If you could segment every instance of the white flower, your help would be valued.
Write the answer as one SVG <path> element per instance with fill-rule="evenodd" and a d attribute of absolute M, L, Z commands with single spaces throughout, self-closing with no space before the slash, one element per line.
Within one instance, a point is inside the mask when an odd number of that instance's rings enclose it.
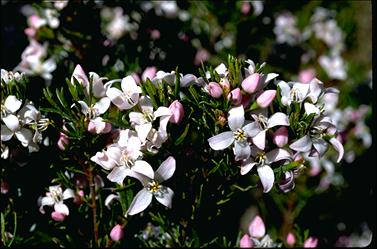
<path fill-rule="evenodd" d="M 142 175 L 137 174 L 136 178 L 140 180 L 144 188 L 136 194 L 128 210 L 127 211 L 126 215 L 134 215 L 143 211 L 149 206 L 154 195 L 158 202 L 169 208 L 171 208 L 174 192 L 168 187 L 161 185 L 162 182 L 167 180 L 171 178 L 175 171 L 176 167 L 176 162 L 174 158 L 170 156 L 166 159 L 154 173 L 154 177 L 146 177 Z"/>
<path fill-rule="evenodd" d="M 15 95 L 10 95 L 5 99 L 4 103 L 1 103 L 1 117 L 5 117 L 8 114 L 13 114 L 21 107 L 22 101 L 18 100 Z"/>
<path fill-rule="evenodd" d="M 336 132 L 336 128 L 329 117 L 325 116 L 320 116 L 315 120 L 313 124 L 310 128 L 309 133 L 296 141 L 289 146 L 293 150 L 301 152 L 310 152 L 310 156 L 315 156 L 322 157 L 328 149 L 328 144 L 324 137 L 328 136 L 332 137 L 328 140 L 338 152 L 338 157 L 337 162 L 340 162 L 344 154 L 344 150 L 343 146 L 339 140 L 334 137 Z"/>
<path fill-rule="evenodd" d="M 109 87 L 106 92 L 106 95 L 110 98 L 111 102 L 115 105 L 121 110 L 125 110 L 130 109 L 138 103 L 139 99 L 139 94 L 141 93 L 141 89 L 136 83 L 132 76 L 126 76 L 128 77 L 123 78 L 121 82 L 121 85 L 122 91 L 114 87 L 110 87 L 110 85 L 107 87 Z"/>
<path fill-rule="evenodd" d="M 212 149 L 217 150 L 222 150 L 228 147 L 234 143 L 234 152 L 236 160 L 247 159 L 250 155 L 250 147 L 247 138 L 256 135 L 252 133 L 253 125 L 251 124 L 245 124 L 244 109 L 242 105 L 230 109 L 228 119 L 228 124 L 231 130 L 232 131 L 227 131 L 214 136 L 208 139 L 209 144 Z"/>
<path fill-rule="evenodd" d="M 160 107 L 155 111 L 153 111 L 153 106 L 151 101 L 148 96 L 142 96 L 140 99 L 139 104 L 141 108 L 142 112 L 130 112 L 129 115 L 131 124 L 134 126 L 141 141 L 144 143 L 148 135 L 152 128 L 152 122 L 158 118 L 160 118 L 160 122 L 159 131 L 166 135 L 166 127 L 169 120 L 172 114 L 169 108 L 165 107 Z"/>
<path fill-rule="evenodd" d="M 120 132 L 119 140 L 118 140 L 117 144 L 113 144 L 108 147 L 106 152 L 99 152 L 90 159 L 95 162 L 107 170 L 112 170 L 107 177 L 110 181 L 122 184 L 125 177 L 130 176 L 134 177 L 134 172 L 145 175 L 149 177 L 153 177 L 153 170 L 151 166 L 146 162 L 140 159 L 142 155 L 140 150 L 141 146 L 141 142 L 139 138 L 128 129 Z"/>
<path fill-rule="evenodd" d="M 1 125 L 1 141 L 6 141 L 10 140 L 14 134 L 24 147 L 27 147 L 32 139 L 33 135 L 31 131 L 29 129 L 21 127 L 20 120 L 15 115 L 11 114 L 9 114 L 9 115 L 1 119 L 5 123 L 5 125 Z"/>
<path fill-rule="evenodd" d="M 345 80 L 347 77 L 346 67 L 344 61 L 342 57 L 338 55 L 329 56 L 321 55 L 318 60 L 319 60 L 319 63 L 321 66 L 325 71 L 330 78 L 341 80 Z"/>
<path fill-rule="evenodd" d="M 288 117 L 287 115 L 281 112 L 278 112 L 273 114 L 270 118 L 267 118 L 264 114 L 260 113 L 259 113 L 258 117 L 256 114 L 252 114 L 252 118 L 256 121 L 250 124 L 249 132 L 252 138 L 253 143 L 259 148 L 259 149 L 264 150 L 265 147 L 266 135 L 267 130 L 273 127 L 280 125 L 285 126 L 289 126 L 289 122 Z"/>
<path fill-rule="evenodd" d="M 70 198 L 74 198 L 75 195 L 73 190 L 69 188 L 68 188 L 63 192 L 61 187 L 58 185 L 54 186 L 50 186 L 49 188 L 49 192 L 46 193 L 46 197 L 42 197 L 40 206 L 41 204 L 39 211 L 44 214 L 45 212 L 43 208 L 45 206 L 54 206 L 55 211 L 63 214 L 67 216 L 69 215 L 69 210 L 67 206 L 63 203 L 63 201 Z"/>
<path fill-rule="evenodd" d="M 263 191 L 266 193 L 270 191 L 273 186 L 275 178 L 274 173 L 270 165 L 272 163 L 277 161 L 291 159 L 291 154 L 287 151 L 281 148 L 277 148 L 267 153 L 259 149 L 255 146 L 251 146 L 251 155 L 253 156 L 243 161 L 241 165 L 241 175 L 246 175 L 256 164 L 257 168 L 257 171 L 263 186 Z"/>
<path fill-rule="evenodd" d="M 98 117 L 100 115 L 106 112 L 110 106 L 110 100 L 108 97 L 104 97 L 102 98 L 94 104 L 91 104 L 89 107 L 88 104 L 83 101 L 78 101 L 78 102 L 81 106 L 81 110 L 84 115 L 90 119 L 94 119 Z"/>

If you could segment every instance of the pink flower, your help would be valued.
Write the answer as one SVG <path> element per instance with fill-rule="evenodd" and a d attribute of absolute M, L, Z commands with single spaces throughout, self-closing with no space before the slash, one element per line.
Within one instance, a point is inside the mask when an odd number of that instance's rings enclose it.
<path fill-rule="evenodd" d="M 260 79 L 260 75 L 257 73 L 253 73 L 243 80 L 241 85 L 243 90 L 250 94 L 254 93 L 257 89 L 259 85 Z"/>
<path fill-rule="evenodd" d="M 172 112 L 172 116 L 170 117 L 169 122 L 177 124 L 180 123 L 184 116 L 184 109 L 181 103 L 177 100 L 175 100 L 169 107 L 170 111 Z"/>
<path fill-rule="evenodd" d="M 303 247 L 306 248 L 313 248 L 317 247 L 318 241 L 318 239 L 313 237 L 310 237 L 306 240 L 305 241 Z"/>
<path fill-rule="evenodd" d="M 251 248 L 253 247 L 253 243 L 250 237 L 248 237 L 250 236 L 246 234 L 241 238 L 240 243 L 240 248 Z"/>
<path fill-rule="evenodd" d="M 237 106 L 237 105 L 241 104 L 242 100 L 242 96 L 241 89 L 239 88 L 235 88 L 237 89 L 233 89 L 228 95 L 228 99 L 230 99 L 231 100 L 233 105 Z"/>
<path fill-rule="evenodd" d="M 204 49 L 199 49 L 201 50 L 198 50 L 195 56 L 194 63 L 197 66 L 201 64 L 201 63 L 206 61 L 206 59 L 207 61 L 210 55 L 208 51 Z"/>
<path fill-rule="evenodd" d="M 264 236 L 266 232 L 264 223 L 262 219 L 258 214 L 250 223 L 248 228 L 250 236 L 256 238 L 260 238 Z"/>
<path fill-rule="evenodd" d="M 251 8 L 249 2 L 245 1 L 243 3 L 242 1 L 241 9 L 241 13 L 245 15 L 248 14 Z"/>
<path fill-rule="evenodd" d="M 118 241 L 122 239 L 124 235 L 123 229 L 121 225 L 117 224 L 117 225 L 113 227 L 110 233 L 110 236 L 113 241 Z"/>
<path fill-rule="evenodd" d="M 276 90 L 266 90 L 259 95 L 256 100 L 257 104 L 262 108 L 265 108 L 269 106 L 276 96 Z"/>
<path fill-rule="evenodd" d="M 65 150 L 67 145 L 69 144 L 69 139 L 67 135 L 65 134 L 66 133 L 60 132 L 60 136 L 58 141 L 57 144 L 58 148 L 61 150 Z"/>
<path fill-rule="evenodd" d="M 222 78 L 219 83 L 221 87 L 222 87 L 224 92 L 227 93 L 228 93 L 230 89 L 230 85 L 228 80 L 226 78 Z"/>
<path fill-rule="evenodd" d="M 219 84 L 215 82 L 211 82 L 207 85 L 207 89 L 210 95 L 215 98 L 220 98 L 222 95 L 223 91 Z"/>
<path fill-rule="evenodd" d="M 146 81 L 148 77 L 150 80 L 153 79 L 155 77 L 157 70 L 157 68 L 153 66 L 151 67 L 147 67 L 142 74 L 141 79 L 142 77 L 142 81 Z"/>
<path fill-rule="evenodd" d="M 161 34 L 160 36 L 160 31 L 156 29 L 154 29 L 150 31 L 151 38 L 155 40 L 160 38 Z"/>
<path fill-rule="evenodd" d="M 60 221 L 58 222 L 64 221 L 64 220 L 66 216 L 62 213 L 55 211 L 54 210 L 51 214 L 51 218 L 56 221 Z"/>
<path fill-rule="evenodd" d="M 7 182 L 3 180 L 1 180 L 1 194 L 7 194 L 9 190 L 9 186 L 8 182 Z"/>
<path fill-rule="evenodd" d="M 273 135 L 273 141 L 278 147 L 282 147 L 288 143 L 288 131 L 286 127 L 280 127 L 278 130 L 277 129 Z"/>
<path fill-rule="evenodd" d="M 131 75 L 133 79 L 134 79 L 137 84 L 140 84 L 140 78 L 137 73 L 132 73 Z"/>
<path fill-rule="evenodd" d="M 294 234 L 291 232 L 289 233 L 288 234 L 286 240 L 286 241 L 288 245 L 292 246 L 296 243 L 296 239 Z"/>
<path fill-rule="evenodd" d="M 28 27 L 30 28 L 26 28 L 24 31 L 25 34 L 29 37 L 34 37 L 36 33 L 36 29 L 32 28 Z"/>
<path fill-rule="evenodd" d="M 313 79 L 315 78 L 315 70 L 311 68 L 307 69 L 300 71 L 298 78 L 299 78 L 299 82 L 304 83 L 308 83 Z"/>
<path fill-rule="evenodd" d="M 43 19 L 36 15 L 33 15 L 28 18 L 28 22 L 31 27 L 31 28 L 35 29 L 39 29 L 39 28 L 47 23 L 45 19 Z"/>

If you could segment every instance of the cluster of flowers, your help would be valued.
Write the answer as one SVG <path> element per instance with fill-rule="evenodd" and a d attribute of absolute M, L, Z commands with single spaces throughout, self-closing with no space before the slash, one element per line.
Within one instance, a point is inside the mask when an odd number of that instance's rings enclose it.
<path fill-rule="evenodd" d="M 35 152 L 39 150 L 39 144 L 43 142 L 48 143 L 48 141 L 43 141 L 42 132 L 47 129 L 50 123 L 49 119 L 44 117 L 38 109 L 34 105 L 32 101 L 24 100 L 10 93 L 9 89 L 11 89 L 24 80 L 23 73 L 14 73 L 1 69 L 1 89 L 2 87 L 1 96 L 1 157 L 7 159 L 9 155 L 9 148 L 6 143 L 14 137 L 16 137 L 23 147 L 27 147 L 30 152 Z"/>
<path fill-rule="evenodd" d="M 325 154 L 331 143 L 339 153 L 337 161 L 339 162 L 343 156 L 343 146 L 336 137 L 336 128 L 329 116 L 324 115 L 324 97 L 328 94 L 338 94 L 336 89 L 323 87 L 323 83 L 316 79 L 308 83 L 276 81 L 277 74 L 273 73 L 265 74 L 261 72 L 263 65 L 257 68 L 252 60 L 247 60 L 248 66 L 245 70 L 244 80 L 235 81 L 224 64 L 219 65 L 212 73 L 206 72 L 205 79 L 191 74 L 179 75 L 181 87 L 196 86 L 217 101 L 228 101 L 230 105 L 227 122 L 230 129 L 207 139 L 212 150 L 223 150 L 232 145 L 236 163 L 241 165 L 240 171 L 243 176 L 256 167 L 264 192 L 269 192 L 274 185 L 276 170 L 282 166 L 286 167 L 279 186 L 282 191 L 287 192 L 294 187 L 294 170 L 304 165 L 302 158 L 319 158 Z M 182 120 L 185 109 L 178 100 L 173 101 L 169 107 L 161 106 L 154 110 L 151 100 L 152 96 L 142 95 L 142 90 L 131 75 L 119 80 L 112 80 L 102 84 L 105 79 L 91 72 L 90 81 L 81 66 L 77 65 L 71 78 L 71 84 L 79 83 L 84 89 L 85 95 L 90 96 L 90 103 L 80 100 L 81 111 L 88 124 L 88 131 L 97 134 L 113 132 L 113 142 L 109 143 L 106 148 L 92 156 L 91 160 L 106 170 L 111 172 L 106 176 L 110 181 L 122 185 L 126 177 L 137 178 L 144 187 L 135 197 L 125 215 L 134 215 L 143 211 L 150 205 L 153 195 L 162 204 L 169 208 L 172 206 L 173 190 L 160 184 L 173 176 L 176 166 L 175 157 L 169 156 L 155 172 L 149 163 L 144 160 L 145 153 L 156 154 L 169 135 L 168 123 L 178 123 Z M 121 111 L 127 111 L 131 127 L 115 129 L 101 117 L 109 108 L 111 103 Z M 55 211 L 59 211 L 63 207 L 64 215 L 68 214 L 67 209 L 59 203 L 72 196 L 59 191 L 54 190 L 41 202 L 41 206 L 55 204 Z M 175 72 L 167 73 L 159 70 L 150 82 L 157 88 L 164 83 L 172 85 L 177 84 Z M 121 90 L 113 85 L 120 81 Z M 218 83 L 214 82 L 211 77 L 218 78 Z M 253 119 L 253 121 L 246 120 L 244 115 Z M 279 112 L 273 112 L 274 108 L 279 108 Z M 50 195 L 60 196 L 55 198 Z M 188 98 L 181 93 L 184 98 Z"/>
<path fill-rule="evenodd" d="M 335 19 L 335 12 L 329 10 L 322 7 L 317 7 L 310 19 L 309 25 L 301 32 L 297 26 L 297 19 L 289 12 L 285 12 L 276 17 L 274 31 L 278 43 L 286 43 L 292 45 L 298 45 L 303 44 L 309 40 L 313 36 L 324 43 L 328 50 L 328 54 L 315 55 L 315 51 L 309 50 L 305 53 L 302 59 L 304 64 L 305 63 L 314 56 L 318 56 L 318 62 L 330 79 L 345 80 L 347 77 L 346 66 L 341 54 L 345 47 L 343 31 L 339 27 Z M 313 76 L 315 73 L 314 69 L 308 69 L 302 72 L 304 74 Z"/>
<path fill-rule="evenodd" d="M 264 248 L 281 247 L 283 243 L 278 243 L 273 241 L 269 235 L 270 234 L 266 234 L 266 228 L 262 218 L 257 214 L 250 222 L 248 226 L 248 233 L 243 235 L 240 241 L 240 248 Z M 314 237 L 308 237 L 301 246 L 305 248 L 313 248 L 317 247 L 318 239 Z M 296 240 L 294 233 L 290 232 L 287 236 L 284 244 L 288 247 L 292 247 L 298 244 Z"/>

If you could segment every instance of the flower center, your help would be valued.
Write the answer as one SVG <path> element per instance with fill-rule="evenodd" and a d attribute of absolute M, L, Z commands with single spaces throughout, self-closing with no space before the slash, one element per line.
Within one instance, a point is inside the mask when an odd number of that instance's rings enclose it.
<path fill-rule="evenodd" d="M 135 105 L 136 104 L 135 101 L 131 98 L 132 94 L 130 93 L 123 93 L 123 97 L 126 102 L 131 105 Z"/>
<path fill-rule="evenodd" d="M 293 88 L 290 91 L 290 99 L 294 102 L 298 102 L 302 101 L 303 97 L 302 93 L 297 89 Z"/>
<path fill-rule="evenodd" d="M 148 185 L 147 189 L 152 193 L 156 193 L 161 187 L 161 185 L 159 185 L 159 183 L 153 180 L 153 181 L 148 183 Z"/>
<path fill-rule="evenodd" d="M 95 119 L 99 114 L 99 110 L 96 108 L 94 108 L 94 105 L 90 105 L 92 106 L 88 107 L 87 114 L 88 118 L 91 119 Z"/>
<path fill-rule="evenodd" d="M 121 164 L 121 166 L 126 166 L 127 168 L 131 168 L 134 164 L 134 160 L 131 158 L 130 158 L 129 154 L 125 151 L 121 153 L 123 154 L 122 155 L 120 160 Z"/>
<path fill-rule="evenodd" d="M 50 195 L 51 193 L 51 196 L 55 202 L 59 202 L 63 200 L 62 190 L 59 186 L 59 188 L 51 190 Z"/>
<path fill-rule="evenodd" d="M 268 119 L 264 116 L 261 114 L 259 114 L 257 120 L 258 118 L 258 123 L 261 129 L 263 130 L 267 129 L 267 127 Z"/>
<path fill-rule="evenodd" d="M 238 130 L 233 133 L 234 139 L 238 141 L 242 141 L 246 140 L 246 134 L 240 127 Z"/>
<path fill-rule="evenodd" d="M 325 129 L 318 127 L 312 127 L 309 132 L 310 137 L 315 138 L 322 138 L 323 136 L 324 134 L 325 136 Z"/>
<path fill-rule="evenodd" d="M 264 164 L 265 160 L 266 162 L 266 157 L 265 152 L 261 151 L 259 152 L 258 152 L 255 158 L 255 162 L 256 162 L 261 165 Z"/>
<path fill-rule="evenodd" d="M 144 119 L 148 122 L 152 122 L 154 119 L 154 114 L 148 110 L 144 110 L 146 111 L 143 111 L 143 115 Z"/>

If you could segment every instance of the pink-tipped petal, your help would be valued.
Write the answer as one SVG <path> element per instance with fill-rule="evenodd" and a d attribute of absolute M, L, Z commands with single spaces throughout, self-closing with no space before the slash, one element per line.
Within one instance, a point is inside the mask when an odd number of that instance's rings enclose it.
<path fill-rule="evenodd" d="M 259 107 L 264 108 L 268 107 L 272 102 L 275 99 L 276 95 L 276 90 L 267 90 L 263 92 L 257 97 L 256 101 Z"/>
<path fill-rule="evenodd" d="M 258 215 L 254 217 L 254 218 L 250 223 L 248 228 L 250 236 L 256 238 L 260 238 L 264 236 L 266 232 L 265 226 L 263 221 L 261 217 Z"/>

